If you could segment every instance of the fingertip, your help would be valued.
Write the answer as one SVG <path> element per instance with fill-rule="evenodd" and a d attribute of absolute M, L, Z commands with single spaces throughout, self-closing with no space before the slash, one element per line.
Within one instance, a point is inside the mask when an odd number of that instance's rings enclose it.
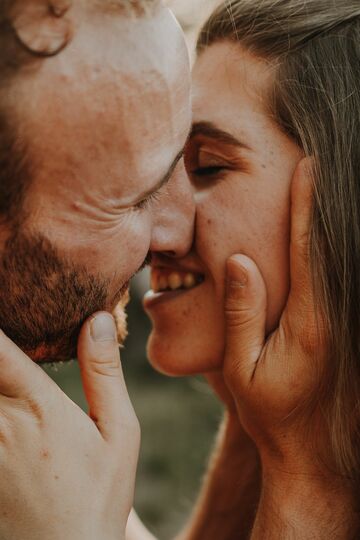
<path fill-rule="evenodd" d="M 119 345 L 117 337 L 117 331 L 115 321 L 112 315 L 107 312 L 97 312 L 86 320 L 80 332 L 77 347 L 77 355 L 79 363 L 81 369 L 91 370 L 94 363 L 98 366 L 103 363 L 105 370 L 106 366 L 115 367 L 120 363 Z"/>
<path fill-rule="evenodd" d="M 298 163 L 295 169 L 293 177 L 292 186 L 292 198 L 296 197 L 296 194 L 300 192 L 307 198 L 311 198 L 313 194 L 314 180 L 314 167 L 315 165 L 314 158 L 310 157 L 303 157 Z"/>
<path fill-rule="evenodd" d="M 89 333 L 92 340 L 97 343 L 102 342 L 117 342 L 117 334 L 115 322 L 114 317 L 110 313 L 106 312 L 98 312 L 91 317 L 89 321 Z"/>
<path fill-rule="evenodd" d="M 79 334 L 79 343 L 90 345 L 101 344 L 101 342 L 118 342 L 117 337 L 116 323 L 113 316 L 108 312 L 104 311 L 100 311 L 95 313 L 85 320 Z"/>
<path fill-rule="evenodd" d="M 232 255 L 227 261 L 227 279 L 230 284 L 234 282 L 238 284 L 239 286 L 244 287 L 248 284 L 248 270 L 246 266 L 246 257 L 239 255 Z"/>
<path fill-rule="evenodd" d="M 266 286 L 262 274 L 256 263 L 250 258 L 241 254 L 237 254 L 230 257 L 227 261 L 226 297 L 228 307 L 239 301 L 254 302 L 258 305 L 266 303 L 266 295 L 267 297 Z"/>
<path fill-rule="evenodd" d="M 260 272 L 256 264 L 252 259 L 245 255 L 241 254 L 235 254 L 230 257 L 227 261 L 227 278 L 228 282 L 230 281 L 236 282 L 244 287 L 254 280 Z"/>
<path fill-rule="evenodd" d="M 303 173 L 306 176 L 311 178 L 312 176 L 314 164 L 314 158 L 310 156 L 306 156 L 301 159 L 298 164 L 299 171 Z"/>

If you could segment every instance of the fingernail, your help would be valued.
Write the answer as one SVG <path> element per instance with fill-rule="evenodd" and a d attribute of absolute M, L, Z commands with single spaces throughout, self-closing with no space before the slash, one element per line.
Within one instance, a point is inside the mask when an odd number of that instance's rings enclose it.
<path fill-rule="evenodd" d="M 228 260 L 227 265 L 227 273 L 228 283 L 239 286 L 244 287 L 248 284 L 248 275 L 247 271 L 241 263 L 240 257 L 234 256 Z"/>
<path fill-rule="evenodd" d="M 115 323 L 114 319 L 111 314 L 107 313 L 99 313 L 91 320 L 90 325 L 90 331 L 92 339 L 96 342 L 109 341 L 113 341 L 117 340 L 117 336 Z"/>

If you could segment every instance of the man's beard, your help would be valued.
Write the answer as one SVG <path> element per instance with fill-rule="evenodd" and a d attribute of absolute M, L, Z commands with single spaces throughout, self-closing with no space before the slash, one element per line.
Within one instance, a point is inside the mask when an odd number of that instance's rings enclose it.
<path fill-rule="evenodd" d="M 109 281 L 90 273 L 82 266 L 73 264 L 60 255 L 50 242 L 41 236 L 30 237 L 18 232 L 8 239 L 0 260 L 0 329 L 36 362 L 46 362 L 65 361 L 76 357 L 77 339 L 83 322 L 95 312 L 104 310 L 111 311 L 121 299 L 127 297 L 128 284 L 123 285 L 115 298 L 109 299 Z M 121 313 L 125 309 L 121 302 L 117 308 L 116 318 L 119 338 L 123 340 L 126 336 L 126 317 Z"/>

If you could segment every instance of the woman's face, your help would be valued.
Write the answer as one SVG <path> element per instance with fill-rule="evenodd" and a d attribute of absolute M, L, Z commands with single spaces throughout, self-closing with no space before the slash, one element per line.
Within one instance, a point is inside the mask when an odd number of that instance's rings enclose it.
<path fill-rule="evenodd" d="M 169 253 L 154 256 L 152 267 L 152 288 L 156 293 L 150 292 L 145 300 L 145 307 L 153 322 L 153 327 L 148 346 L 149 358 L 156 368 L 170 374 L 187 374 L 208 372 L 220 367 L 223 356 L 225 331 L 224 320 L 225 264 L 229 256 L 239 253 L 249 256 L 256 262 L 266 283 L 268 297 L 267 332 L 272 331 L 277 324 L 287 298 L 289 283 L 289 229 L 290 189 L 293 172 L 302 155 L 300 148 L 282 132 L 272 119 L 267 109 L 267 93 L 271 88 L 273 73 L 269 64 L 251 55 L 236 44 L 224 42 L 214 44 L 200 54 L 193 72 L 193 128 L 186 152 L 186 167 L 193 184 L 197 209 L 196 227 L 193 248 L 184 258 L 176 259 Z"/>

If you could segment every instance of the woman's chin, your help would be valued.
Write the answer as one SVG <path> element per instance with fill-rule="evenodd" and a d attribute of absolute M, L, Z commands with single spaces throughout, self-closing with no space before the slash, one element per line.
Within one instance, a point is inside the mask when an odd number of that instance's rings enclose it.
<path fill-rule="evenodd" d="M 182 342 L 182 340 L 173 340 L 167 339 L 153 331 L 150 335 L 147 346 L 147 356 L 154 369 L 163 374 L 174 377 L 197 375 L 215 371 L 221 368 L 223 356 L 223 348 L 217 344 L 213 348 L 209 342 L 201 344 L 197 343 L 192 346 L 191 344 Z"/>

